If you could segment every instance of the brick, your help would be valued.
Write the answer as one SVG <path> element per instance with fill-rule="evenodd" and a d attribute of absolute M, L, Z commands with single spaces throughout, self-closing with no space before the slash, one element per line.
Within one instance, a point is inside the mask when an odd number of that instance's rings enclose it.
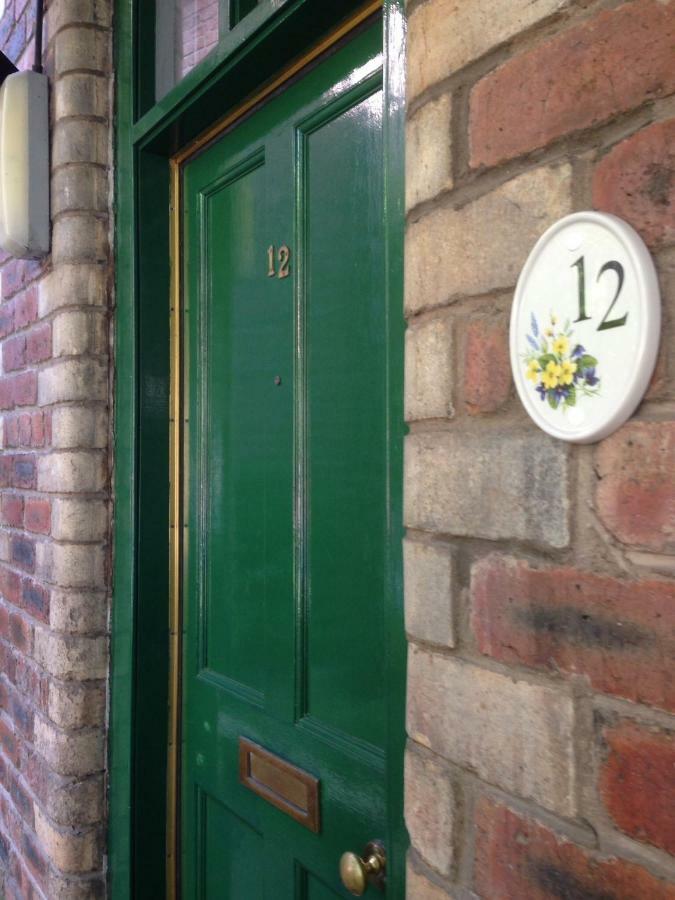
<path fill-rule="evenodd" d="M 451 322 L 446 318 L 426 319 L 408 328 L 405 339 L 405 414 L 408 421 L 430 418 L 448 418 L 454 414 L 453 403 L 453 342 Z"/>
<path fill-rule="evenodd" d="M 103 780 L 100 775 L 87 778 L 83 781 L 59 775 L 51 770 L 39 755 L 33 753 L 27 768 L 28 777 L 45 812 L 57 825 L 82 827 L 100 822 L 102 817 L 104 795 Z"/>
<path fill-rule="evenodd" d="M 85 70 L 102 72 L 106 70 L 110 64 L 109 36 L 107 32 L 91 28 L 69 27 L 57 34 L 54 43 L 55 75 L 60 75 L 72 70 Z"/>
<path fill-rule="evenodd" d="M 3 523 L 12 527 L 19 528 L 23 527 L 23 516 L 24 502 L 22 496 L 13 494 L 3 494 L 1 500 L 1 514 Z"/>
<path fill-rule="evenodd" d="M 409 749 L 406 754 L 405 765 L 405 821 L 412 844 L 423 859 L 438 872 L 448 877 L 453 863 L 454 824 L 455 818 L 455 798 L 452 780 L 447 768 L 428 754 L 423 755 L 414 749 Z"/>
<path fill-rule="evenodd" d="M 52 185 L 52 215 L 57 215 L 63 212 L 82 211 L 107 212 L 109 188 L 105 170 L 99 166 L 85 164 L 74 164 L 58 170 L 53 176 Z"/>
<path fill-rule="evenodd" d="M 30 624 L 18 613 L 10 613 L 9 618 L 9 635 L 11 642 L 16 649 L 24 653 L 30 653 L 33 645 L 33 632 Z"/>
<path fill-rule="evenodd" d="M 43 317 L 65 306 L 81 307 L 103 306 L 107 303 L 106 271 L 104 266 L 100 265 L 83 264 L 81 265 L 61 265 L 50 272 L 39 284 L 39 306 L 40 316 Z"/>
<path fill-rule="evenodd" d="M 96 355 L 103 355 L 107 349 L 107 333 L 106 320 L 104 314 L 78 310 L 67 310 L 59 314 L 54 320 L 53 331 L 54 337 L 53 341 L 55 357 L 78 355 L 88 353 Z"/>
<path fill-rule="evenodd" d="M 26 363 L 26 339 L 25 335 L 18 335 L 5 341 L 2 347 L 2 362 L 4 372 L 10 372 L 24 367 Z"/>
<path fill-rule="evenodd" d="M 14 564 L 28 572 L 33 572 L 35 568 L 35 562 L 36 556 L 34 540 L 20 536 L 13 536 L 11 539 L 11 559 Z"/>
<path fill-rule="evenodd" d="M 89 263 L 106 262 L 108 258 L 109 246 L 107 220 L 88 213 L 71 213 L 61 217 L 53 224 L 52 251 L 52 256 L 55 265 L 80 261 Z"/>
<path fill-rule="evenodd" d="M 52 512 L 53 521 L 52 530 L 52 536 L 57 540 L 80 541 L 93 541 L 102 539 L 107 535 L 108 523 L 107 506 L 104 501 L 72 498 L 58 498 L 53 501 Z"/>
<path fill-rule="evenodd" d="M 66 401 L 91 400 L 103 400 L 107 397 L 108 383 L 107 368 L 102 361 L 90 359 L 63 359 L 40 371 L 38 375 L 37 391 L 39 404 L 43 406 Z"/>
<path fill-rule="evenodd" d="M 481 320 L 471 320 L 466 326 L 463 343 L 463 388 L 464 402 L 467 412 L 472 415 L 496 412 L 508 400 L 511 392 L 512 379 L 508 340 L 508 327 L 505 321 Z"/>
<path fill-rule="evenodd" d="M 458 0 L 436 0 L 419 6 L 410 15 L 407 68 L 409 97 L 413 98 L 433 84 L 445 78 L 531 26 L 568 6 L 568 0 L 540 0 L 536 4 L 525 0 L 512 0 L 508 3 L 495 3 L 490 0 L 473 0 L 469 3 Z"/>
<path fill-rule="evenodd" d="M 408 313 L 445 304 L 458 297 L 480 295 L 513 287 L 535 242 L 550 225 L 573 209 L 571 167 L 565 164 L 531 170 L 521 175 L 458 210 L 447 204 L 436 208 L 408 226 L 406 240 L 405 302 Z"/>
<path fill-rule="evenodd" d="M 49 500 L 31 498 L 26 501 L 25 514 L 24 520 L 26 529 L 29 531 L 42 534 L 49 534 L 50 530 L 51 516 L 51 505 Z"/>
<path fill-rule="evenodd" d="M 26 359 L 29 364 L 33 364 L 38 363 L 50 358 L 52 351 L 52 338 L 51 334 L 52 328 L 50 323 L 44 323 L 31 329 L 26 338 Z"/>
<path fill-rule="evenodd" d="M 60 493 L 71 492 L 93 492 L 102 490 L 105 484 L 105 462 L 103 456 L 98 452 L 83 451 L 63 451 L 38 458 L 37 464 L 38 468 L 37 482 L 39 491 Z"/>
<path fill-rule="evenodd" d="M 18 488 L 33 489 L 36 484 L 36 461 L 31 455 L 23 454 L 12 458 L 12 474 L 11 481 L 13 486 Z"/>
<path fill-rule="evenodd" d="M 34 617 L 45 622 L 49 622 L 50 592 L 41 585 L 29 579 L 24 578 L 21 587 L 21 605 Z"/>
<path fill-rule="evenodd" d="M 675 900 L 675 883 L 659 880 L 638 865 L 610 857 L 604 857 L 574 843 L 531 818 L 523 816 L 484 797 L 478 804 L 476 814 L 476 845 L 474 867 L 476 892 L 481 896 L 493 900 L 513 900 L 520 897 L 529 900 L 551 900 L 557 898 L 594 900 Z"/>
<path fill-rule="evenodd" d="M 574 704 L 572 698 L 562 690 L 531 683 L 481 668 L 459 659 L 430 653 L 412 645 L 409 657 L 408 682 L 408 731 L 412 739 L 454 763 L 470 770 L 486 781 L 514 794 L 534 801 L 565 816 L 573 816 L 576 811 L 576 776 L 574 756 Z"/>
<path fill-rule="evenodd" d="M 612 213 L 629 222 L 651 247 L 675 242 L 675 118 L 645 128 L 616 146 L 597 166 L 593 180 L 593 203 L 596 209 Z"/>
<path fill-rule="evenodd" d="M 450 94 L 446 94 L 429 102 L 408 119 L 406 127 L 406 208 L 410 209 L 423 201 L 432 199 L 444 190 L 448 190 L 453 187 L 451 123 L 452 106 Z"/>
<path fill-rule="evenodd" d="M 21 585 L 21 580 L 19 575 L 13 571 L 4 567 L 0 567 L 0 594 L 8 601 L 16 606 L 20 605 Z"/>
<path fill-rule="evenodd" d="M 112 8 L 109 0 L 51 0 L 46 18 L 49 35 L 56 35 L 62 29 L 72 25 L 95 25 L 105 28 L 110 27 Z"/>
<path fill-rule="evenodd" d="M 655 580 L 620 580 L 568 567 L 532 567 L 525 562 L 493 554 L 481 560 L 473 567 L 471 580 L 472 626 L 480 652 L 507 664 L 524 665 L 558 674 L 585 676 L 595 690 L 675 712 L 675 681 L 672 674 L 672 661 L 675 656 L 675 583 Z"/>
<path fill-rule="evenodd" d="M 107 623 L 107 600 L 105 592 L 64 590 L 56 588 L 52 590 L 53 601 L 50 607 L 50 626 L 54 631 L 72 634 L 80 634 L 105 633 Z"/>
<path fill-rule="evenodd" d="M 82 776 L 102 772 L 104 764 L 104 743 L 102 731 L 95 729 L 73 731 L 65 731 L 38 717 L 35 723 L 35 748 L 57 774 Z"/>
<path fill-rule="evenodd" d="M 110 155 L 108 127 L 106 123 L 83 119 L 66 119 L 56 123 L 53 133 L 52 167 L 56 168 L 65 164 L 86 162 L 104 166 L 108 164 Z"/>
<path fill-rule="evenodd" d="M 449 647 L 455 646 L 454 610 L 455 594 L 454 561 L 452 551 L 448 545 L 439 543 L 425 543 L 405 539 L 404 544 L 405 623 L 407 633 L 412 639 Z"/>
<path fill-rule="evenodd" d="M 94 831 L 77 832 L 55 827 L 47 818 L 37 806 L 35 817 L 36 834 L 46 855 L 61 872 L 70 873 L 80 873 L 90 871 L 98 866 L 100 862 L 99 857 L 100 853 L 98 833 Z"/>
<path fill-rule="evenodd" d="M 107 644 L 104 637 L 90 637 L 79 635 L 63 635 L 54 633 L 46 629 L 37 627 L 35 631 L 34 640 L 34 659 L 50 674 L 58 678 L 79 680 L 105 678 L 107 674 Z"/>
<path fill-rule="evenodd" d="M 17 374 L 0 377 L 0 409 L 12 409 L 17 406 L 26 406 L 35 405 L 37 398 L 37 374 L 33 371 L 25 371 Z"/>
<path fill-rule="evenodd" d="M 641 727 L 629 720 L 605 728 L 601 734 L 606 756 L 602 765 L 599 780 L 601 794 L 608 812 L 617 827 L 636 840 L 648 843 L 675 856 L 675 733 Z"/>
<path fill-rule="evenodd" d="M 56 725 L 65 729 L 102 725 L 105 717 L 105 683 L 92 681 L 82 682 L 65 682 L 58 680 L 51 680 L 48 685 L 48 702 L 47 711 L 50 718 Z"/>
<path fill-rule="evenodd" d="M 36 570 L 40 577 L 52 584 L 67 588 L 94 588 L 103 587 L 105 583 L 105 549 L 98 544 L 50 543 L 41 543 L 37 545 Z"/>
<path fill-rule="evenodd" d="M 17 329 L 22 328 L 36 321 L 38 314 L 38 297 L 37 288 L 33 286 L 27 290 L 21 295 L 15 298 L 14 303 L 14 324 Z"/>
<path fill-rule="evenodd" d="M 434 432 L 411 434 L 406 439 L 405 468 L 405 524 L 410 528 L 459 536 L 493 539 L 521 539 L 552 547 L 566 547 L 569 542 L 568 513 L 568 447 L 539 433 L 522 431 L 514 432 L 502 427 L 493 431 Z"/>
<path fill-rule="evenodd" d="M 491 166 L 544 146 L 561 137 L 607 122 L 616 116 L 675 90 L 675 68 L 672 63 L 675 34 L 675 18 L 670 4 L 654 0 L 635 0 L 612 10 L 601 11 L 594 17 L 538 45 L 535 49 L 513 58 L 481 80 L 472 91 L 470 117 L 471 166 Z"/>
<path fill-rule="evenodd" d="M 77 407 L 67 406 L 55 408 L 52 413 L 52 442 L 54 447 L 63 449 L 78 448 L 105 448 L 107 444 L 107 418 L 105 408 Z"/>
<path fill-rule="evenodd" d="M 595 454 L 595 468 L 597 479 L 595 501 L 598 514 L 602 522 L 615 537 L 623 543 L 657 552 L 675 552 L 675 437 L 675 423 L 630 422 L 599 445 Z"/>
<path fill-rule="evenodd" d="M 86 73 L 70 73 L 62 76 L 56 83 L 54 93 L 54 114 L 57 119 L 79 116 L 105 118 L 109 112 L 109 83 L 107 78 Z"/>
<path fill-rule="evenodd" d="M 406 881 L 406 900 L 446 900 L 455 896 L 449 891 L 429 880 L 425 875 L 415 869 L 413 865 L 409 863 L 408 865 Z"/>

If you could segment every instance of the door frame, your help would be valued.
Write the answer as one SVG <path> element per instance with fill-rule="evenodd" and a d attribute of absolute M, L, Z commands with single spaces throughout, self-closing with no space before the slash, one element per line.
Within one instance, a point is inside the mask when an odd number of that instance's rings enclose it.
<path fill-rule="evenodd" d="M 116 200 L 114 485 L 115 491 L 111 695 L 109 746 L 109 851 L 110 895 L 114 899 L 165 895 L 166 840 L 165 836 L 169 683 L 170 501 L 171 338 L 170 334 L 172 158 L 183 152 L 220 119 L 237 108 L 364 4 L 362 0 L 264 0 L 234 31 L 222 37 L 218 48 L 159 102 L 152 103 L 154 79 L 154 3 L 149 0 L 116 0 L 116 53 L 117 97 L 115 195 Z M 403 337 L 404 138 L 405 132 L 405 33 L 404 0 L 383 0 L 384 39 L 386 271 L 388 345 L 391 357 L 388 369 L 388 404 L 392 481 L 389 505 L 387 660 L 390 683 L 388 717 L 388 791 L 391 827 L 387 838 L 396 861 L 389 900 L 404 900 L 406 835 L 403 823 L 403 755 L 405 743 L 405 642 L 402 581 Z M 230 6 L 221 0 L 221 16 Z"/>

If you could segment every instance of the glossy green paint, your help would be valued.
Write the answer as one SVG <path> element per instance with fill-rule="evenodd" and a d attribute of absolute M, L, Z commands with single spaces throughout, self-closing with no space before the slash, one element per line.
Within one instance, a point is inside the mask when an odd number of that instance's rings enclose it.
<path fill-rule="evenodd" d="M 147 30 L 153 11 L 151 1 L 116 0 L 117 143 L 116 242 L 116 324 L 115 481 L 116 485 L 110 757 L 110 889 L 112 898 L 163 896 L 164 826 L 160 812 L 164 788 L 166 722 L 161 671 L 166 665 L 166 602 L 162 586 L 166 570 L 168 519 L 168 485 L 166 479 L 165 412 L 169 378 L 169 354 L 166 342 L 169 224 L 168 195 L 170 155 L 260 86 L 261 82 L 333 27 L 359 3 L 339 0 L 265 0 L 223 40 L 218 50 L 158 104 L 150 107 L 154 62 L 148 53 Z M 385 0 L 385 65 L 384 172 L 386 217 L 384 239 L 388 345 L 393 354 L 387 369 L 389 451 L 393 476 L 387 517 L 391 540 L 387 547 L 388 611 L 384 649 L 385 665 L 397 676 L 390 681 L 387 730 L 389 826 L 386 842 L 393 854 L 391 896 L 404 897 L 403 861 L 406 839 L 402 824 L 402 773 L 405 648 L 400 583 L 402 398 L 403 74 L 404 29 L 403 2 Z M 323 881 L 292 872 L 276 896 L 293 896 L 290 885 L 297 881 L 309 897 L 325 897 Z M 137 727 L 148 722 L 145 736 Z"/>
<path fill-rule="evenodd" d="M 289 883 L 288 897 L 303 896 L 302 885 L 310 876 L 333 897 L 348 897 L 338 879 L 340 853 L 387 835 L 386 767 L 388 675 L 385 667 L 386 571 L 389 482 L 386 379 L 387 362 L 384 227 L 382 40 L 379 22 L 304 76 L 186 167 L 184 178 L 186 385 L 186 522 L 183 743 L 183 889 L 186 896 L 258 900 L 279 898 L 278 882 Z M 239 784 L 238 746 L 243 735 L 320 778 L 322 830 L 314 834 Z M 284 279 L 268 275 L 268 246 L 291 247 L 291 275 Z M 272 845 L 279 867 L 258 864 Z"/>

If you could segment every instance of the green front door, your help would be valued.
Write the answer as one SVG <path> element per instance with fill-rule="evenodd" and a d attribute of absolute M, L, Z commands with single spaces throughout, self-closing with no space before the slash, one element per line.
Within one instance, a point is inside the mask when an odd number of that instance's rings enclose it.
<path fill-rule="evenodd" d="M 385 634 L 391 619 L 392 567 L 400 534 L 390 519 L 392 484 L 388 377 L 401 349 L 391 347 L 387 337 L 381 28 L 379 23 L 359 33 L 236 124 L 183 167 L 184 408 L 185 412 L 181 860 L 182 897 L 215 900 L 321 900 L 350 896 L 340 882 L 339 863 L 343 851 L 361 852 L 373 838 L 387 844 L 392 826 L 387 785 L 401 761 L 388 759 L 388 694 L 401 686 L 392 673 Z M 392 898 L 402 888 L 389 883 Z M 376 885 L 365 896 L 379 896 Z"/>

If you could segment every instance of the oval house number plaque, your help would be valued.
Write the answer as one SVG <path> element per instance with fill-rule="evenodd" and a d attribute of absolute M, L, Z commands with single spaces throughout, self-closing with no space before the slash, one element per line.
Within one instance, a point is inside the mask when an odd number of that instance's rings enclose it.
<path fill-rule="evenodd" d="M 634 229 L 613 215 L 590 212 L 570 214 L 551 227 L 534 246 L 518 281 L 511 319 L 510 342 L 511 364 L 518 393 L 529 415 L 547 433 L 559 439 L 587 444 L 608 436 L 631 416 L 647 389 L 654 368 L 660 335 L 660 298 L 656 271 L 648 250 Z"/>

